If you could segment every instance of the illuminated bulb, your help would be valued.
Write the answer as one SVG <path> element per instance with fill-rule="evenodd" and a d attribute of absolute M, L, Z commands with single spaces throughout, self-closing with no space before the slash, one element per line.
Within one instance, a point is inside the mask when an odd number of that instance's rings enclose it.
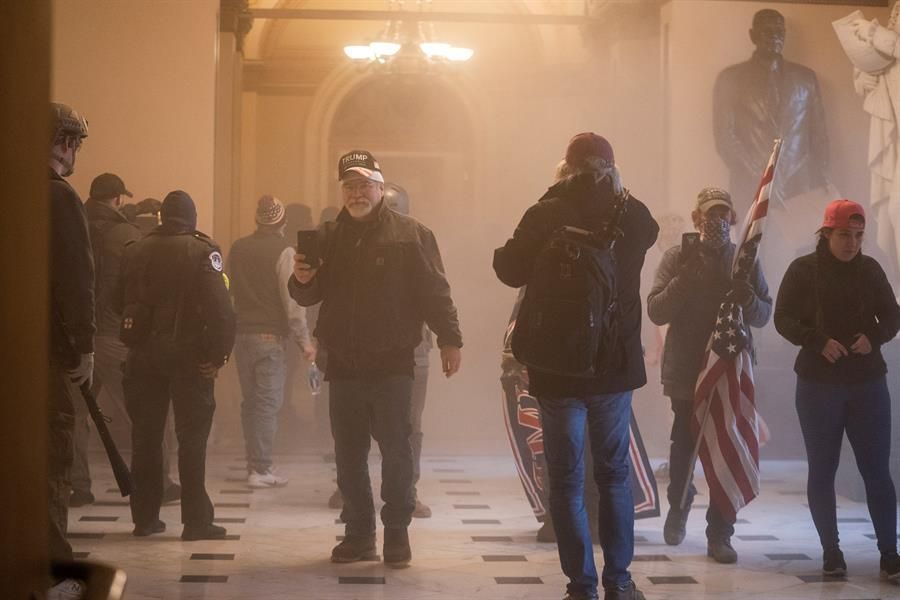
<path fill-rule="evenodd" d="M 393 42 L 373 42 L 368 45 L 375 57 L 390 57 L 397 53 L 401 48 L 400 44 Z"/>
<path fill-rule="evenodd" d="M 450 47 L 445 51 L 444 55 L 449 61 L 459 62 L 468 61 L 474 54 L 474 50 L 469 48 L 459 47 Z"/>
<path fill-rule="evenodd" d="M 343 50 L 346 56 L 353 60 L 372 60 L 376 57 L 373 51 L 369 46 L 362 46 L 357 45 L 353 46 L 345 46 Z"/>
<path fill-rule="evenodd" d="M 450 50 L 451 46 L 446 43 L 424 42 L 419 44 L 421 50 L 428 58 L 441 58 L 446 57 L 446 53 Z"/>

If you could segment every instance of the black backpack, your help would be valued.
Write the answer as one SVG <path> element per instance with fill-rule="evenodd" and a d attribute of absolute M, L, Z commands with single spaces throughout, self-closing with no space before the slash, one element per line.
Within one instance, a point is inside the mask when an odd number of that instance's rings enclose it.
<path fill-rule="evenodd" d="M 618 310 L 614 245 L 621 232 L 619 225 L 626 209 L 627 191 L 614 204 L 611 219 L 597 232 L 566 226 L 556 230 L 538 253 L 511 339 L 513 354 L 518 361 L 537 370 L 562 376 L 595 378 L 620 368 L 622 353 L 618 351 Z"/>

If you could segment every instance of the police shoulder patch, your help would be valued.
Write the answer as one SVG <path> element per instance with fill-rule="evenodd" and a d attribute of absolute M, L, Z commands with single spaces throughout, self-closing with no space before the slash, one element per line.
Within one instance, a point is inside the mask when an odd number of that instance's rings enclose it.
<path fill-rule="evenodd" d="M 219 272 L 223 272 L 223 259 L 221 253 L 218 251 L 213 251 L 209 256 L 209 260 L 212 267 L 215 271 Z"/>

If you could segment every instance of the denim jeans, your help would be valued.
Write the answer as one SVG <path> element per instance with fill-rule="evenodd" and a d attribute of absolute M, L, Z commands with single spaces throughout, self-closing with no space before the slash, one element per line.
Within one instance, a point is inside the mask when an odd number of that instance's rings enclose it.
<path fill-rule="evenodd" d="M 270 334 L 239 334 L 236 338 L 234 353 L 243 399 L 241 406 L 241 416 L 245 442 L 248 471 L 266 473 L 272 467 L 272 450 L 278 422 L 278 413 L 283 404 L 286 374 L 285 351 L 285 339 L 281 336 Z"/>
<path fill-rule="evenodd" d="M 629 478 L 628 452 L 632 393 L 628 392 L 572 398 L 539 397 L 543 429 L 544 445 L 550 480 L 550 509 L 557 538 L 561 568 L 570 581 L 566 588 L 571 595 L 592 597 L 597 591 L 598 581 L 584 496 L 585 432 L 589 436 L 594 471 L 593 475 L 598 488 L 599 538 L 604 557 L 602 584 L 607 589 L 627 584 L 631 579 L 628 569 L 634 554 L 634 504 Z"/>
<path fill-rule="evenodd" d="M 411 421 L 412 431 L 410 440 L 413 454 L 413 495 L 417 497 L 415 486 L 419 481 L 421 473 L 420 466 L 424 435 L 422 429 L 422 422 L 425 405 L 429 372 L 427 361 L 425 365 L 415 365 L 412 387 Z"/>
<path fill-rule="evenodd" d="M 897 551 L 896 529 L 897 509 L 896 493 L 889 469 L 889 460 L 891 440 L 891 405 L 886 379 L 883 375 L 875 380 L 856 384 L 833 384 L 816 382 L 798 377 L 796 392 L 796 405 L 806 447 L 809 468 L 808 473 L 807 494 L 810 511 L 824 550 L 839 545 L 836 510 L 835 479 L 845 430 L 856 459 L 857 465 L 865 485 L 868 508 L 876 533 L 878 548 L 881 552 Z"/>
<path fill-rule="evenodd" d="M 381 518 L 386 528 L 404 528 L 409 525 L 415 505 L 413 493 L 413 457 L 410 440 L 411 428 L 410 415 L 411 407 L 412 379 L 408 376 L 391 376 L 372 380 L 332 380 L 330 387 L 330 410 L 332 433 L 334 437 L 338 487 L 344 499 L 341 519 L 346 525 L 346 536 L 369 536 L 375 532 L 375 513 L 368 467 L 368 458 L 372 437 L 378 443 L 382 457 L 382 478 L 381 497 L 385 503 L 381 511 Z"/>
<path fill-rule="evenodd" d="M 693 396 L 672 396 L 671 402 L 674 418 L 670 437 L 671 441 L 669 463 L 670 480 L 667 491 L 670 508 L 679 511 L 686 481 L 690 475 L 691 480 L 688 486 L 687 500 L 684 511 L 689 511 L 696 492 L 691 471 L 694 466 L 691 462 L 696 441 L 691 431 L 691 422 L 693 418 Z M 734 533 L 734 519 L 724 516 L 711 502 L 706 513 L 707 524 L 706 533 L 708 539 L 718 541 L 729 539 Z"/>

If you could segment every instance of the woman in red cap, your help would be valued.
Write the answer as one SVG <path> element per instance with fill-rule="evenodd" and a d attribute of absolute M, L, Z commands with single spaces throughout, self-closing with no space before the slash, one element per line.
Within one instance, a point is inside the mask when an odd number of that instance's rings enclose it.
<path fill-rule="evenodd" d="M 889 468 L 891 433 L 890 398 L 886 380 L 886 366 L 879 347 L 893 338 L 900 329 L 900 310 L 886 275 L 877 261 L 861 252 L 865 228 L 865 212 L 858 203 L 848 200 L 835 200 L 827 206 L 815 253 L 794 260 L 785 274 L 777 298 L 774 320 L 778 333 L 800 348 L 795 364 L 797 376 L 796 405 L 808 457 L 808 505 L 823 547 L 823 574 L 833 576 L 846 575 L 846 564 L 839 546 L 834 485 L 845 430 L 855 455 L 858 467 L 865 484 L 867 501 L 881 556 L 881 576 L 893 580 L 900 579 L 900 558 L 897 553 L 897 499 Z"/>

